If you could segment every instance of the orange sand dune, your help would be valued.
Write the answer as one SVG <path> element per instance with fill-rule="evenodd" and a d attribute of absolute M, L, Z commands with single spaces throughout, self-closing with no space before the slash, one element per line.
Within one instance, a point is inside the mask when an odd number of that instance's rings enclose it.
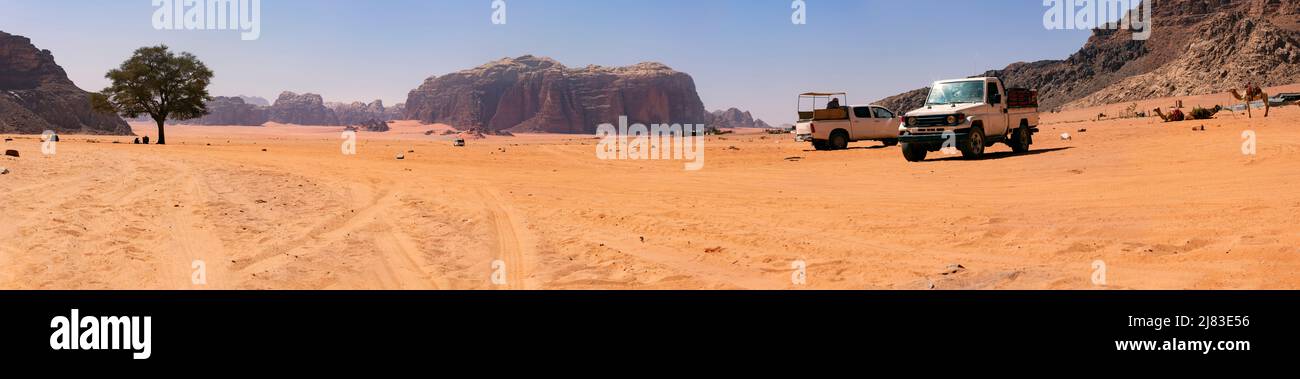
<path fill-rule="evenodd" d="M 489 138 L 453 148 L 449 136 L 423 134 L 439 127 L 397 122 L 392 133 L 359 133 L 358 156 L 340 154 L 341 129 L 275 125 L 261 128 L 176 126 L 168 129 L 169 146 L 137 146 L 124 137 L 64 136 L 54 156 L 42 156 L 35 136 L 20 136 L 2 147 L 22 150 L 22 158 L 0 158 L 11 173 L 0 177 L 0 289 L 588 289 L 1093 289 L 1094 261 L 1105 262 L 1107 289 L 1297 289 L 1300 283 L 1300 106 L 1275 109 L 1274 117 L 1249 119 L 1224 113 L 1214 120 L 1163 124 L 1152 118 L 1088 121 L 1087 110 L 1047 115 L 1033 154 L 1016 156 L 1000 145 L 988 160 L 968 161 L 939 156 L 922 163 L 906 163 L 897 149 L 864 144 L 847 151 L 817 152 L 785 135 L 743 134 L 708 138 L 705 169 L 688 173 L 678 161 L 597 161 L 593 136 L 527 135 Z M 1242 132 L 1252 130 L 1258 137 L 1258 155 L 1242 155 Z M 806 264 L 806 286 L 791 280 L 799 261 Z M 195 267 L 202 266 L 207 283 L 195 283 Z M 153 134 L 153 126 L 135 125 L 138 134 Z"/>

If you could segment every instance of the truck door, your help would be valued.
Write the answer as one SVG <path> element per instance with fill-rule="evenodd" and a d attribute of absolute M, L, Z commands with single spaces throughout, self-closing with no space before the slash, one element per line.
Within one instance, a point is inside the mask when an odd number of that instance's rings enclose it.
<path fill-rule="evenodd" d="M 895 122 L 895 115 L 890 111 L 884 108 L 878 107 L 873 107 L 874 122 L 871 134 L 869 138 L 875 139 L 890 138 L 898 137 L 898 126 Z"/>
<path fill-rule="evenodd" d="M 987 86 L 986 95 L 987 102 L 990 106 L 992 111 L 989 117 L 985 119 L 984 127 L 986 135 L 1002 135 L 1006 133 L 1009 121 L 1007 102 L 1005 98 L 1005 93 L 997 81 L 990 81 L 985 85 Z"/>
<path fill-rule="evenodd" d="M 851 128 L 851 139 L 855 141 L 862 140 L 870 138 L 870 134 L 875 127 L 875 119 L 871 107 L 867 106 L 853 108 L 853 118 Z"/>

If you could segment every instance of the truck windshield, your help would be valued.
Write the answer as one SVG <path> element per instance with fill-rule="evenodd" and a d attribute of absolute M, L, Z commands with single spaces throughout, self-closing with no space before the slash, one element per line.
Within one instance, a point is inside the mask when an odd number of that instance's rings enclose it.
<path fill-rule="evenodd" d="M 978 103 L 984 101 L 984 81 L 962 81 L 958 82 L 941 83 L 932 88 L 927 101 L 927 105 L 936 105 L 969 103 Z"/>

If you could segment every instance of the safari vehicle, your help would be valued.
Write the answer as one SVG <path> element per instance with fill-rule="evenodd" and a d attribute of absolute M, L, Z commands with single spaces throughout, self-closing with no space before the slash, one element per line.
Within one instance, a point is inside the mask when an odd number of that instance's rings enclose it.
<path fill-rule="evenodd" d="M 972 78 L 940 81 L 933 84 L 924 107 L 909 112 L 903 116 L 899 131 L 904 158 L 911 162 L 923 161 L 929 152 L 939 151 L 946 148 L 957 148 L 965 159 L 977 159 L 983 156 L 986 148 L 998 143 L 1004 143 L 1010 146 L 1014 152 L 1023 153 L 1030 150 L 1039 120 L 1037 94 L 1034 90 L 1018 88 L 1005 88 L 1001 79 L 994 77 Z"/>
<path fill-rule="evenodd" d="M 848 97 L 843 93 L 806 93 L 799 96 L 799 119 L 795 127 L 796 140 L 800 142 L 811 142 L 815 150 L 840 150 L 848 148 L 849 143 L 869 140 L 882 142 L 886 146 L 897 145 L 898 130 L 895 123 L 896 117 L 894 111 L 875 105 L 843 106 L 836 105 Z"/>

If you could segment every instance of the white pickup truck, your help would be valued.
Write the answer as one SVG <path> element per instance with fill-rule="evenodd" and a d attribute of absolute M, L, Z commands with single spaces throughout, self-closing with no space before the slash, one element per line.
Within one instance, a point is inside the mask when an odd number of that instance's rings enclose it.
<path fill-rule="evenodd" d="M 983 156 L 986 148 L 998 143 L 1005 143 L 1018 153 L 1028 152 L 1033 142 L 1033 136 L 1038 130 L 1037 92 L 1029 89 L 1006 88 L 1000 79 L 995 77 L 983 77 L 940 81 L 933 84 L 924 107 L 909 112 L 903 116 L 899 131 L 904 157 L 911 162 L 923 161 L 928 153 L 954 147 L 967 159 L 977 159 Z"/>
<path fill-rule="evenodd" d="M 860 141 L 880 141 L 886 146 L 892 146 L 898 143 L 897 117 L 893 111 L 877 105 L 839 106 L 839 98 L 846 98 L 845 93 L 807 93 L 800 95 L 799 120 L 795 126 L 796 140 L 800 142 L 811 142 L 815 150 L 840 150 L 848 148 L 848 143 Z M 820 105 L 830 103 L 825 106 Z"/>

